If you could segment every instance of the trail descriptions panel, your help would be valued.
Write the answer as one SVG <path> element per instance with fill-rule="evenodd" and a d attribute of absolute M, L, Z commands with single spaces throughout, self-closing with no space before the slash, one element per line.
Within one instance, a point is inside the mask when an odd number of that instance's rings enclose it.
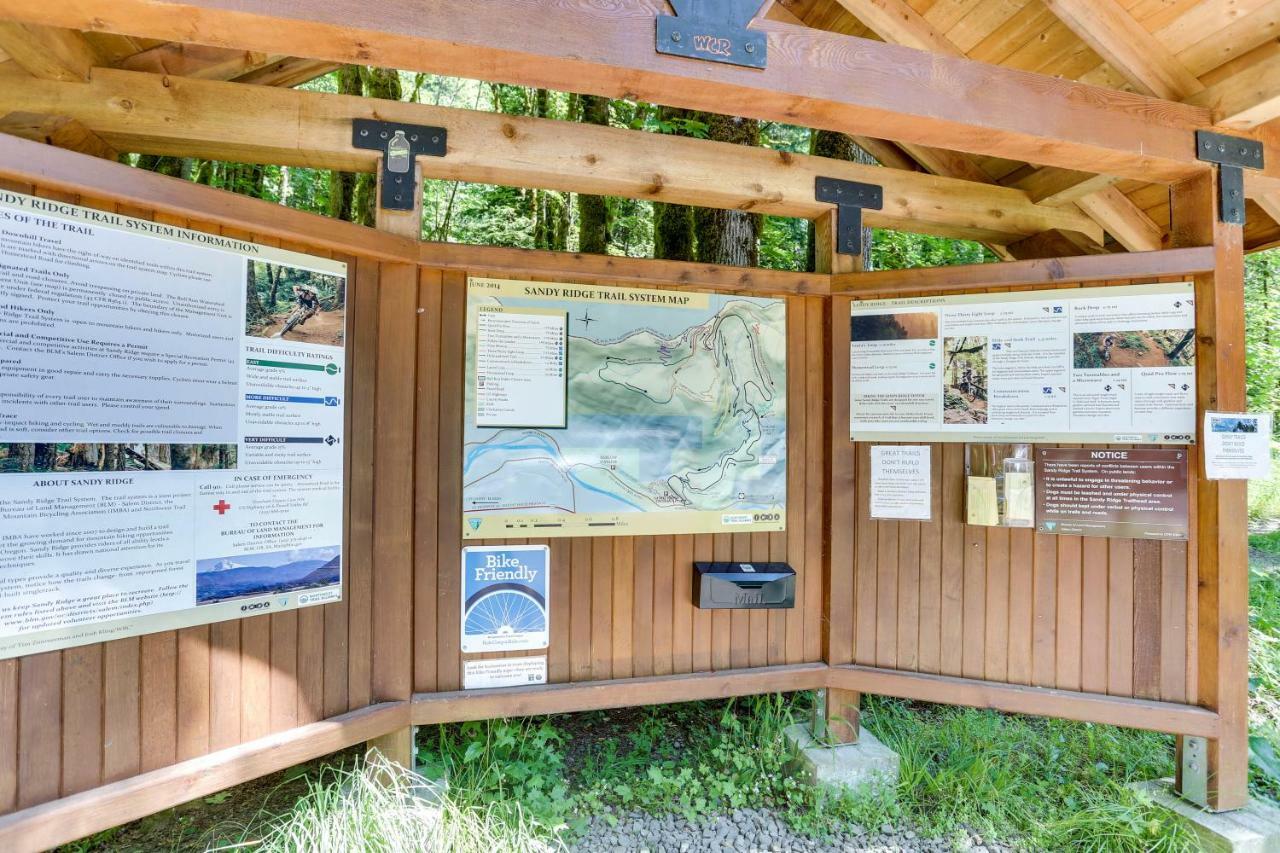
<path fill-rule="evenodd" d="M 1195 441 L 1195 315 L 1192 283 L 1168 284 L 854 301 L 850 318 L 850 422 L 853 441 L 895 441 L 917 439 L 941 441 L 1165 443 L 1186 444 Z"/>
<path fill-rule="evenodd" d="M 470 278 L 468 294 L 463 475 L 463 536 L 470 539 L 771 531 L 784 530 L 786 471 L 786 312 L 785 301 L 690 292 Z"/>
<path fill-rule="evenodd" d="M 343 425 L 346 264 L 16 193 L 0 192 L 0 658 L 317 604 L 341 598 L 343 515 Z"/>

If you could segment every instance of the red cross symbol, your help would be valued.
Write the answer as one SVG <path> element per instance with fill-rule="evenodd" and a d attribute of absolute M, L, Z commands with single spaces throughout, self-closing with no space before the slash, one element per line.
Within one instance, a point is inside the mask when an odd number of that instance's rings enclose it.
<path fill-rule="evenodd" d="M 217 511 L 220 516 L 225 514 L 226 511 L 232 508 L 224 499 L 220 499 L 218 503 L 212 506 L 212 508 Z"/>

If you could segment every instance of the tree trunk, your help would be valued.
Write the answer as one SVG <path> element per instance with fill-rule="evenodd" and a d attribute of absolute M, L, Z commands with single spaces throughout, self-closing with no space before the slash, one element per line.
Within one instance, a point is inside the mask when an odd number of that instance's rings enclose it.
<path fill-rule="evenodd" d="M 35 465 L 35 445 L 30 443 L 17 443 L 10 445 L 10 453 L 17 461 L 17 468 L 20 473 L 29 473 L 34 471 Z"/>
<path fill-rule="evenodd" d="M 56 444 L 46 443 L 38 443 L 33 445 L 32 467 L 34 471 L 47 472 L 55 471 L 56 466 Z"/>
<path fill-rule="evenodd" d="M 193 452 L 196 446 L 188 444 L 173 444 L 168 446 L 170 458 L 171 470 L 187 470 L 199 467 L 199 456 Z"/>
<path fill-rule="evenodd" d="M 695 259 L 695 230 L 694 207 L 654 202 L 654 258 L 691 261 Z M 668 107 L 659 107 L 659 120 L 663 123 L 695 118 L 697 114 L 687 110 Z M 688 135 L 680 129 L 673 131 L 673 135 Z"/>
<path fill-rule="evenodd" d="M 345 221 L 355 221 L 354 199 L 357 181 L 357 174 L 348 172 L 330 171 L 329 178 L 328 216 Z M 354 96 L 363 96 L 363 87 L 359 66 L 347 65 L 338 69 L 336 73 L 337 88 L 338 94 Z"/>
<path fill-rule="evenodd" d="M 823 130 L 813 130 L 810 142 L 810 155 L 860 163 L 866 165 L 878 165 L 877 161 L 845 134 Z M 816 254 L 815 232 L 811 221 L 808 226 L 807 255 L 806 270 L 814 271 Z M 863 269 L 871 269 L 871 229 L 863 228 L 862 251 Z"/>
<path fill-rule="evenodd" d="M 607 254 L 610 240 L 609 231 L 608 209 L 605 198 L 597 195 L 578 194 L 579 229 L 579 252 L 596 254 Z M 582 113 L 581 122 L 607 127 L 609 119 L 609 102 L 607 98 L 583 94 L 580 99 Z"/>
<path fill-rule="evenodd" d="M 760 215 L 743 211 L 706 208 L 696 208 L 694 215 L 694 224 L 697 243 L 697 260 L 705 263 L 742 266 L 757 266 L 759 259 L 758 241 L 762 220 Z M 706 114 L 709 139 L 747 146 L 759 146 L 760 125 L 757 120 L 713 114 Z"/>

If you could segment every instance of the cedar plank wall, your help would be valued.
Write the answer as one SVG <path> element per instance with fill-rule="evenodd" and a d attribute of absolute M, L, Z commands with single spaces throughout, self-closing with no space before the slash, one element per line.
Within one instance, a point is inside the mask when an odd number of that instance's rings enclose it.
<path fill-rule="evenodd" d="M 851 500 L 833 494 L 833 525 L 850 524 L 854 531 L 854 552 L 843 560 L 854 577 L 851 599 L 834 604 L 852 609 L 853 663 L 867 666 L 1182 703 L 1195 701 L 1195 636 L 1186 626 L 1195 624 L 1195 543 L 1042 535 L 1029 528 L 975 528 L 964 523 L 964 443 L 932 444 L 933 521 L 873 521 L 868 516 L 869 444 L 843 442 L 833 441 L 833 465 L 854 467 L 857 497 Z M 847 330 L 850 296 L 833 297 L 833 360 L 843 359 L 832 388 L 837 433 L 848 436 Z M 1189 448 L 1190 518 L 1195 519 L 1195 473 L 1201 465 L 1197 448 Z M 1107 281 L 1100 286 L 1188 280 L 1180 277 Z"/>
<path fill-rule="evenodd" d="M 344 600 L 339 603 L 123 639 L 0 662 L 0 814 L 29 806 L 371 704 L 372 666 L 373 451 L 374 417 L 378 397 L 373 378 L 375 358 L 353 356 L 373 352 L 378 328 L 380 262 L 167 215 L 105 199 L 60 193 L 0 179 L 2 188 L 342 260 L 349 265 L 348 305 L 347 554 Z"/>
<path fill-rule="evenodd" d="M 52 191 L 0 179 L 2 188 L 347 261 L 347 561 L 343 602 L 0 661 L 0 815 L 389 699 L 409 699 L 397 683 L 412 675 L 412 690 L 427 693 L 461 688 L 459 637 L 460 471 L 466 274 L 417 266 L 416 283 L 404 272 L 415 267 L 348 255 L 102 199 Z M 789 529 L 782 533 L 552 539 L 553 591 L 549 677 L 552 682 L 584 681 L 822 660 L 824 469 L 822 418 L 826 337 L 822 296 L 791 296 L 788 300 Z M 692 560 L 713 559 L 789 560 L 798 572 L 796 610 L 763 612 L 700 611 L 690 604 Z M 401 567 L 412 563 L 412 647 L 389 623 L 409 609 Z M 565 272 L 564 281 L 609 284 L 619 282 Z M 411 495 L 413 528 L 406 531 L 406 495 Z"/>
<path fill-rule="evenodd" d="M 823 296 L 787 296 L 788 366 L 788 531 L 768 533 L 494 540 L 469 540 L 466 544 L 548 544 L 551 550 L 552 588 L 548 678 L 552 684 L 822 661 L 823 539 L 823 403 L 825 335 Z M 419 289 L 417 451 L 414 646 L 414 692 L 419 693 L 454 691 L 462 687 L 462 655 L 459 648 L 461 515 L 462 384 L 464 380 L 466 273 L 421 268 Z M 693 560 L 786 560 L 797 570 L 797 607 L 787 611 L 702 611 L 693 606 L 690 592 Z M 608 285 L 620 282 L 568 272 L 555 278 L 475 270 L 470 275 Z M 540 654 L 536 651 L 467 655 L 467 659 Z"/>

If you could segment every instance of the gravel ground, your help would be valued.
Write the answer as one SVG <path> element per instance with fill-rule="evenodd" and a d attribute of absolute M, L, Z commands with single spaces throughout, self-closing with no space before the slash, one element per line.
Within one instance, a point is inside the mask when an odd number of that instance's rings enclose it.
<path fill-rule="evenodd" d="M 959 841 L 918 838 L 915 832 L 885 825 L 872 832 L 855 825 L 829 839 L 812 839 L 792 831 L 780 817 L 766 809 L 744 809 L 694 823 L 674 815 L 656 816 L 639 813 L 626 814 L 615 827 L 601 817 L 594 817 L 585 834 L 568 848 L 575 853 L 613 853 L 617 851 L 647 851 L 651 853 L 700 853 L 704 851 L 742 851 L 746 853 L 851 853 L 856 850 L 883 853 L 946 853 L 957 850 L 973 853 L 1007 853 L 1011 849 L 1001 845 L 985 843 L 981 837 L 974 835 Z"/>

